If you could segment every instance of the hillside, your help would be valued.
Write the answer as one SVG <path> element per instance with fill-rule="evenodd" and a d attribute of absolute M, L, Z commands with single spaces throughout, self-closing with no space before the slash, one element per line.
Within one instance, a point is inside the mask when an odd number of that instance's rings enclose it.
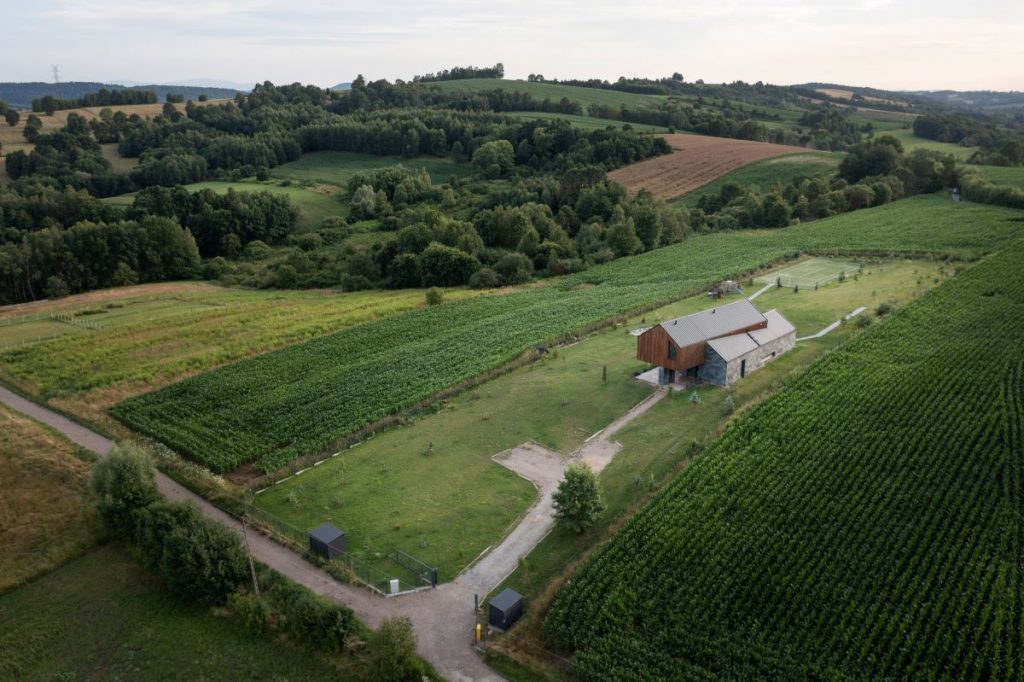
<path fill-rule="evenodd" d="M 1024 271 L 1019 266 L 1024 247 L 1020 242 L 949 282 L 823 360 L 739 422 L 634 519 L 578 573 L 556 601 L 544 627 L 552 642 L 576 650 L 572 668 L 578 679 L 713 677 L 808 679 L 1019 679 L 1022 673 L 1021 586 L 1024 488 L 1021 483 L 1024 410 Z"/>
<path fill-rule="evenodd" d="M 49 96 L 68 99 L 76 99 L 90 93 L 94 93 L 101 89 L 114 90 L 134 90 L 154 92 L 162 103 L 168 93 L 180 94 L 187 100 L 197 100 L 200 94 L 206 94 L 210 99 L 235 97 L 238 91 L 226 88 L 166 85 L 152 85 L 126 86 L 93 82 L 69 82 L 57 84 L 42 82 L 0 82 L 0 101 L 6 101 L 12 108 L 31 109 L 33 99 Z"/>

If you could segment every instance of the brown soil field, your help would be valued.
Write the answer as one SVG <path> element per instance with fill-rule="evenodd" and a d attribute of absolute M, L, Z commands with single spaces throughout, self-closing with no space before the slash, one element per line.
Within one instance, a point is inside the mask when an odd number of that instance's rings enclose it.
<path fill-rule="evenodd" d="M 608 174 L 609 179 L 622 184 L 633 194 L 644 188 L 659 199 L 673 199 L 699 188 L 732 171 L 751 163 L 773 157 L 808 152 L 807 148 L 801 147 L 697 135 L 672 134 L 663 136 L 674 149 L 673 153 L 647 160 L 618 169 Z"/>
<path fill-rule="evenodd" d="M 852 99 L 854 93 L 848 90 L 827 88 L 819 88 L 816 91 L 831 97 L 847 100 Z M 863 97 L 864 101 L 888 104 L 896 104 L 890 100 L 866 95 L 863 96 Z"/>
<path fill-rule="evenodd" d="M 129 115 L 136 114 L 144 118 L 149 118 L 162 113 L 163 103 L 130 105 L 104 107 L 89 107 L 56 111 L 52 117 L 42 112 L 34 113 L 41 119 L 43 132 L 49 132 L 65 127 L 69 114 L 76 113 L 89 120 L 99 118 L 100 112 L 106 108 L 116 111 L 122 111 Z M 0 156 L 19 150 L 30 152 L 33 146 L 24 139 L 23 130 L 28 117 L 33 112 L 21 110 L 21 121 L 15 126 L 10 126 L 0 120 Z M 138 163 L 136 159 L 124 159 L 117 154 L 116 145 L 104 145 L 103 154 L 112 163 L 115 171 L 124 172 L 130 170 Z M 199 106 L 225 103 L 228 99 L 219 99 L 194 103 Z M 0 163 L 0 184 L 5 184 L 9 180 L 4 167 Z M 179 111 L 184 112 L 186 104 L 174 104 Z"/>

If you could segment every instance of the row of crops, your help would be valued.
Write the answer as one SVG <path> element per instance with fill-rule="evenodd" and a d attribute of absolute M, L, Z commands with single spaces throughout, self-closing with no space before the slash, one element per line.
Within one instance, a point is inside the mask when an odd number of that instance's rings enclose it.
<path fill-rule="evenodd" d="M 955 206 L 940 197 L 921 197 L 808 225 L 768 232 L 705 235 L 651 253 L 597 267 L 553 285 L 506 295 L 459 301 L 399 315 L 300 344 L 198 376 L 115 406 L 114 414 L 123 421 L 220 472 L 250 461 L 263 471 L 275 470 L 298 456 L 323 449 L 340 438 L 446 388 L 508 362 L 526 350 L 603 319 L 667 299 L 802 250 L 913 253 L 954 253 L 971 257 L 992 249 L 1021 232 L 1013 211 L 983 206 Z"/>
<path fill-rule="evenodd" d="M 552 645 L 575 651 L 572 668 L 580 679 L 1022 679 L 1024 672 L 1022 613 L 1024 561 L 1024 243 L 1019 242 L 939 288 L 820 361 L 745 418 L 735 423 L 705 454 L 627 524 L 621 533 L 582 567 L 556 599 L 545 620 L 545 634 Z"/>

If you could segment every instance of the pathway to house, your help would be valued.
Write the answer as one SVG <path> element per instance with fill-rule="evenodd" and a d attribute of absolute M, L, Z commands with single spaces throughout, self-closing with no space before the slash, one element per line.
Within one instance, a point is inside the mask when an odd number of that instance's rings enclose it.
<path fill-rule="evenodd" d="M 746 299 L 751 301 L 755 299 L 776 285 L 769 283 L 753 294 Z"/>
<path fill-rule="evenodd" d="M 667 394 L 658 390 L 590 439 L 572 455 L 564 456 L 530 442 L 495 456 L 494 460 L 537 484 L 541 496 L 505 537 L 453 581 L 431 589 L 393 598 L 383 598 L 364 589 L 341 583 L 294 552 L 258 533 L 248 532 L 248 542 L 255 558 L 319 595 L 349 606 L 361 621 L 375 629 L 385 618 L 402 615 L 411 618 L 418 638 L 418 652 L 448 679 L 459 682 L 474 680 L 502 680 L 500 676 L 485 665 L 473 649 L 474 595 L 482 599 L 516 569 L 518 561 L 548 534 L 554 525 L 552 495 L 566 466 L 574 461 L 585 461 L 598 473 L 622 447 L 611 438 L 631 421 L 651 408 Z M 75 443 L 102 456 L 106 456 L 114 445 L 109 439 L 36 403 L 25 399 L 0 385 L 0 402 L 62 433 Z M 243 529 L 239 521 L 162 473 L 157 474 L 157 484 L 162 494 L 170 500 L 193 502 L 208 517 L 242 535 Z"/>

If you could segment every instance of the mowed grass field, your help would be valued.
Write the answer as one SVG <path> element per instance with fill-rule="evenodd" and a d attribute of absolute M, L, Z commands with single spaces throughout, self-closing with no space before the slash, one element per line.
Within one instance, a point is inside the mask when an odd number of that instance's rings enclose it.
<path fill-rule="evenodd" d="M 682 196 L 714 181 L 729 173 L 752 163 L 766 159 L 794 154 L 806 155 L 806 150 L 800 147 L 698 135 L 673 134 L 664 136 L 673 149 L 672 153 L 638 162 L 615 170 L 608 174 L 609 179 L 619 183 L 633 194 L 646 189 L 656 198 L 670 200 Z"/>
<path fill-rule="evenodd" d="M 612 678 L 950 679 L 1019 679 L 1024 669 L 1020 623 L 1024 600 L 1021 589 L 1024 392 L 1024 242 L 1018 241 L 903 308 L 819 362 L 734 425 L 574 575 L 546 616 L 548 645 L 573 650 L 572 671 L 583 679 Z"/>
<path fill-rule="evenodd" d="M 0 594 L 38 575 L 53 569 L 95 545 L 103 534 L 88 497 L 87 486 L 92 459 L 67 440 L 39 424 L 0 405 L 0 479 L 3 483 L 0 498 Z"/>
<path fill-rule="evenodd" d="M 184 185 L 185 189 L 191 191 L 212 190 L 219 194 L 225 194 L 230 190 L 242 192 L 257 192 L 264 191 L 289 197 L 300 210 L 299 231 L 312 229 L 320 226 L 323 220 L 334 217 L 342 216 L 347 213 L 347 207 L 342 203 L 339 191 L 335 187 L 328 185 L 303 186 L 295 185 L 284 186 L 277 182 L 260 182 L 254 181 L 209 181 Z M 134 199 L 135 194 L 131 193 L 103 199 L 108 203 L 121 206 L 130 206 Z"/>
<path fill-rule="evenodd" d="M 0 308 L 0 349 L 24 335 L 23 325 L 35 330 L 37 316 L 58 313 L 103 326 L 98 332 L 55 322 L 45 323 L 64 333 L 56 339 L 22 345 L 0 353 L 0 382 L 109 431 L 126 433 L 107 413 L 109 407 L 127 397 L 144 393 L 172 382 L 233 361 L 425 305 L 424 292 L 416 290 L 345 293 L 334 291 L 263 291 L 230 289 L 194 282 L 145 285 L 91 292 L 61 299 Z M 479 295 L 471 290 L 447 291 L 449 299 Z"/>
<path fill-rule="evenodd" d="M 494 454 L 531 440 L 561 453 L 570 453 L 654 390 L 632 376 L 648 367 L 635 358 L 636 338 L 625 332 L 640 325 L 705 309 L 714 304 L 701 294 L 630 319 L 623 326 L 598 332 L 541 360 L 472 389 L 444 405 L 442 409 L 407 426 L 390 429 L 256 496 L 257 507 L 303 530 L 327 520 L 346 530 L 352 552 L 385 567 L 380 555 L 393 545 L 441 568 L 443 579 L 449 580 L 483 549 L 494 544 L 536 497 L 534 487 L 490 459 Z M 889 300 L 902 303 L 932 285 L 931 275 L 918 282 L 919 273 L 934 273 L 935 265 L 921 262 L 874 263 L 859 281 L 837 284 L 804 296 L 787 291 L 756 300 L 762 311 L 778 307 L 802 332 L 812 333 L 858 306 Z M 682 410 L 685 400 L 674 401 L 679 409 L 667 421 L 645 420 L 658 434 L 648 445 L 666 445 L 682 436 L 702 438 L 726 418 L 717 405 L 727 393 L 724 389 L 708 388 L 705 409 Z M 627 455 L 626 464 L 616 467 L 617 458 L 601 478 L 614 502 L 609 520 L 647 491 L 648 476 L 676 459 L 655 463 L 653 449 Z M 802 348 L 795 361 L 770 366 L 777 369 L 742 387 L 749 400 L 848 335 L 842 333 Z M 633 482 L 633 476 L 643 476 L 643 486 Z"/>
<path fill-rule="evenodd" d="M 834 259 L 811 258 L 782 269 L 763 274 L 755 279 L 757 285 L 780 283 L 785 287 L 793 287 L 812 288 L 826 284 L 843 276 L 852 277 L 860 272 L 862 265 L 853 261 Z"/>
<path fill-rule="evenodd" d="M 769 159 L 752 163 L 725 174 L 713 181 L 685 194 L 672 203 L 677 207 L 694 208 L 702 197 L 717 194 L 726 183 L 735 182 L 745 187 L 757 186 L 763 191 L 768 191 L 777 186 L 783 186 L 799 178 L 827 177 L 834 174 L 841 159 L 841 155 L 827 152 L 809 152 L 805 154 L 796 154 Z"/>
<path fill-rule="evenodd" d="M 343 674 L 319 655 L 249 634 L 242 623 L 233 622 L 204 609 L 183 605 L 180 599 L 166 591 L 158 579 L 145 572 L 119 546 L 106 545 L 0 598 L 0 680 L 224 680 L 336 680 Z"/>
<path fill-rule="evenodd" d="M 114 411 L 129 425 L 218 470 L 229 470 L 250 461 L 263 471 L 274 470 L 303 455 L 328 451 L 343 437 L 453 385 L 504 364 L 537 345 L 644 306 L 679 298 L 717 281 L 802 252 L 822 254 L 887 253 L 909 256 L 928 254 L 974 257 L 990 251 L 1023 234 L 1018 211 L 973 204 L 954 205 L 946 196 L 924 196 L 783 229 L 702 235 L 640 256 L 623 259 L 538 287 L 502 296 L 456 302 L 391 317 L 193 377 L 165 389 L 119 404 Z"/>
<path fill-rule="evenodd" d="M 996 184 L 1012 185 L 1020 188 L 1024 188 L 1024 166 L 1012 167 L 1007 167 L 980 165 L 967 165 L 966 169 L 975 169 L 985 178 Z"/>
<path fill-rule="evenodd" d="M 905 150 L 910 151 L 917 149 L 923 149 L 953 155 L 958 161 L 964 161 L 979 149 L 975 146 L 962 146 L 950 143 L 946 143 L 917 137 L 913 134 L 913 130 L 908 128 L 894 129 L 876 133 L 876 136 L 886 135 L 894 137 L 902 143 Z"/>
<path fill-rule="evenodd" d="M 479 172 L 476 167 L 467 163 L 457 163 L 445 158 L 421 157 L 411 159 L 347 152 L 320 151 L 304 154 L 300 159 L 276 167 L 271 170 L 271 175 L 276 178 L 344 186 L 353 175 L 401 165 L 411 170 L 426 169 L 435 185 L 447 182 L 453 177 L 466 177 Z"/>

